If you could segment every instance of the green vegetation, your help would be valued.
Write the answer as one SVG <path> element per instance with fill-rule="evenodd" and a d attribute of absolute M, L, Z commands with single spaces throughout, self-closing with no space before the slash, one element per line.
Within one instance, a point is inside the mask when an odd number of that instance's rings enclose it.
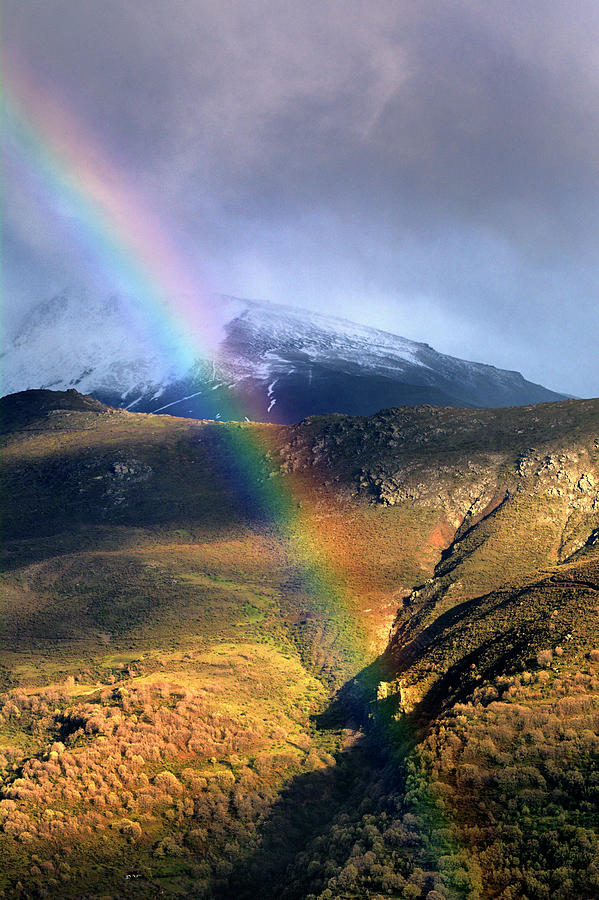
<path fill-rule="evenodd" d="M 492 412 L 423 408 L 386 411 L 370 419 L 318 417 L 292 428 L 202 422 L 114 411 L 75 393 L 33 392 L 0 401 L 3 562 L 0 588 L 0 897 L 99 898 L 167 897 L 353 900 L 366 897 L 531 900 L 596 896 L 599 888 L 599 539 L 599 401 L 577 401 Z"/>

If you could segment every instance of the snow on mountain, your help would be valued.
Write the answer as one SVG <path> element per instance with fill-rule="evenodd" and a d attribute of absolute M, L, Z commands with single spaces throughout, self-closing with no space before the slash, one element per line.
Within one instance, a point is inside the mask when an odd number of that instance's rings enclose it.
<path fill-rule="evenodd" d="M 206 348 L 206 339 L 201 335 L 177 333 L 176 325 L 165 318 L 150 320 L 146 311 L 134 298 L 115 295 L 101 301 L 81 291 L 64 291 L 34 308 L 26 317 L 2 357 L 2 386 L 3 394 L 36 387 L 58 388 L 65 384 L 89 393 L 99 390 L 117 395 L 123 400 L 137 392 L 145 396 L 150 391 L 161 391 L 163 386 L 185 378 L 200 356 L 193 351 L 194 346 Z M 241 308 L 237 301 L 214 302 L 211 311 L 211 333 L 218 331 L 220 340 L 224 339 L 224 326 Z M 210 365 L 217 348 L 212 348 L 211 355 L 204 360 L 205 366 Z"/>
<path fill-rule="evenodd" d="M 80 293 L 65 291 L 31 310 L 1 357 L 3 394 L 34 388 L 77 389 L 112 404 L 138 411 L 163 411 L 178 415 L 225 418 L 242 410 L 251 418 L 288 423 L 311 414 L 337 412 L 366 415 L 384 407 L 425 403 L 456 406 L 507 406 L 563 399 L 560 395 L 525 380 L 520 374 L 447 356 L 424 344 L 338 318 L 262 302 L 213 295 L 202 303 L 203 314 L 210 317 L 210 332 L 217 337 L 207 345 L 205 331 L 196 325 L 183 334 L 173 322 L 154 321 L 135 299 L 115 296 L 103 301 Z"/>

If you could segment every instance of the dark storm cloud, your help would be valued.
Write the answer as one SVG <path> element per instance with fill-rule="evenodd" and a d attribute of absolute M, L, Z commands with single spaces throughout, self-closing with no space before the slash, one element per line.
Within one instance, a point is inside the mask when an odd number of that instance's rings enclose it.
<path fill-rule="evenodd" d="M 598 321 L 599 112 L 597 108 L 599 4 L 586 2 L 439 2 L 312 2 L 148 0 L 138 4 L 124 0 L 6 0 L 3 39 L 86 121 L 157 208 L 179 228 L 197 250 L 209 287 L 330 310 L 434 343 L 441 350 L 521 369 L 530 377 L 579 394 L 599 393 L 599 368 L 594 347 Z M 9 190 L 6 224 L 16 253 L 8 277 L 28 303 L 48 271 L 52 282 L 66 275 L 61 234 L 33 223 L 30 205 Z"/>

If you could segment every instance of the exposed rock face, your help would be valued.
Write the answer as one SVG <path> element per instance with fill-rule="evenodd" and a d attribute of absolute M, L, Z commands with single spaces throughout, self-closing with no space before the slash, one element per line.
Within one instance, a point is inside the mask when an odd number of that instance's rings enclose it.
<path fill-rule="evenodd" d="M 388 410 L 366 420 L 346 417 L 312 418 L 293 428 L 280 447 L 281 470 L 300 472 L 312 468 L 327 485 L 382 507 L 419 507 L 442 512 L 446 525 L 438 531 L 446 541 L 433 578 L 403 599 L 392 632 L 391 647 L 399 647 L 407 637 L 428 626 L 440 612 L 485 592 L 534 579 L 542 569 L 572 558 L 597 542 L 599 530 L 599 401 L 571 401 L 564 403 L 495 411 L 462 411 L 429 407 Z"/>
<path fill-rule="evenodd" d="M 108 473 L 96 477 L 105 481 L 105 496 L 116 504 L 123 504 L 127 502 L 129 488 L 133 485 L 137 485 L 148 481 L 153 475 L 152 468 L 133 458 L 128 458 L 124 460 L 118 460 L 112 464 Z"/>
<path fill-rule="evenodd" d="M 457 516 L 475 515 L 489 503 L 498 491 L 503 494 L 520 490 L 523 484 L 536 484 L 535 491 L 546 491 L 549 496 L 568 496 L 573 505 L 584 509 L 595 502 L 597 479 L 595 460 L 597 453 L 596 433 L 597 401 L 574 402 L 490 411 L 459 411 L 448 408 L 424 407 L 386 410 L 370 418 L 331 417 L 310 418 L 294 428 L 279 449 L 281 471 L 300 471 L 310 468 L 320 469 L 324 478 L 373 502 L 391 506 L 410 501 L 426 505 L 442 503 Z M 576 421 L 580 410 L 592 417 L 588 427 Z M 523 449 L 532 437 L 538 445 L 536 449 Z"/>

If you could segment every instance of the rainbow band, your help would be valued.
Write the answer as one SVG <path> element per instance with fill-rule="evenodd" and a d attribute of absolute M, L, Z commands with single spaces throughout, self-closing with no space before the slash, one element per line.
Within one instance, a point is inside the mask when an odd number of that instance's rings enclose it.
<path fill-rule="evenodd" d="M 77 223 L 73 237 L 103 269 L 141 294 L 146 314 L 150 317 L 154 333 L 175 335 L 178 352 L 191 363 L 206 352 L 211 335 L 209 317 L 200 317 L 201 308 L 179 298 L 176 306 L 170 298 L 188 295 L 197 296 L 197 282 L 180 262 L 165 232 L 131 189 L 115 166 L 110 164 L 94 142 L 55 100 L 13 65 L 8 67 L 5 54 L 3 78 L 5 87 L 3 102 L 4 131 L 9 159 L 20 168 L 29 187 L 58 220 L 64 221 L 64 211 L 68 210 Z M 200 333 L 207 343 L 202 353 L 197 345 L 197 337 Z M 193 347 L 186 336 L 191 333 L 195 338 Z"/>
<path fill-rule="evenodd" d="M 172 349 L 174 339 L 181 362 L 190 367 L 200 359 L 214 359 L 219 337 L 198 282 L 198 274 L 187 265 L 170 239 L 169 229 L 154 215 L 115 165 L 110 163 L 96 141 L 45 91 L 4 53 L 4 138 L 10 163 L 38 203 L 64 224 L 65 207 L 73 213 L 77 225 L 70 226 L 73 240 L 112 279 L 123 285 L 140 299 L 154 340 Z M 226 426 L 239 473 L 283 538 L 309 594 L 316 597 L 321 612 L 330 619 L 350 621 L 355 615 L 342 565 L 327 553 L 323 534 L 315 511 L 313 498 L 304 481 L 289 473 L 284 477 L 262 477 L 274 445 L 267 425 L 262 428 L 240 424 Z M 346 654 L 357 670 L 368 658 L 367 637 L 356 629 L 343 630 Z M 429 830 L 438 834 L 449 824 L 432 797 L 421 810 Z M 218 404 L 227 418 L 242 424 L 248 412 L 232 396 L 226 410 L 221 397 Z M 459 850 L 451 837 L 427 849 L 433 858 Z M 398 744 L 394 722 L 380 728 L 391 749 Z"/>

